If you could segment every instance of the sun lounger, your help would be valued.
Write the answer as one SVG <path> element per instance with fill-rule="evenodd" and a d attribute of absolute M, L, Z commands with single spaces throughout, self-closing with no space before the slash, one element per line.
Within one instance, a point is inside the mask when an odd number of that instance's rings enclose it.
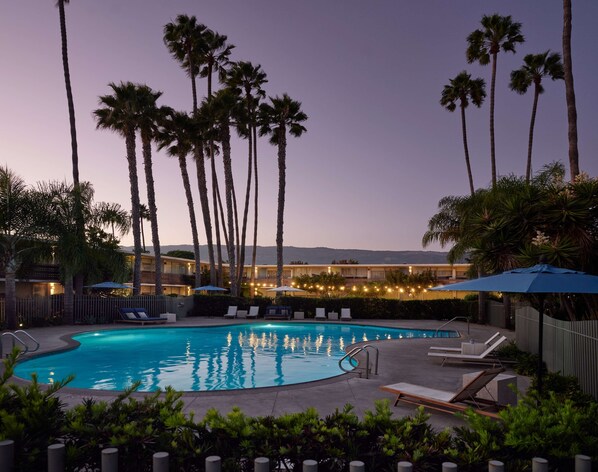
<path fill-rule="evenodd" d="M 325 308 L 316 308 L 315 320 L 327 320 L 325 312 Z"/>
<path fill-rule="evenodd" d="M 437 346 L 433 346 L 429 348 L 432 351 L 446 351 L 453 352 L 462 353 L 462 348 L 460 347 L 451 347 Z M 483 343 L 487 346 L 490 346 L 496 338 L 500 336 L 500 332 L 497 332 L 487 340 Z"/>
<path fill-rule="evenodd" d="M 412 384 L 408 383 L 398 383 L 390 385 L 382 386 L 381 390 L 387 391 L 397 395 L 395 406 L 401 401 L 422 406 L 440 411 L 452 413 L 463 411 L 469 407 L 473 407 L 477 413 L 488 416 L 497 417 L 496 411 L 488 411 L 497 408 L 496 401 L 479 398 L 477 395 L 482 389 L 486 388 L 489 382 L 502 372 L 505 368 L 499 367 L 482 371 L 469 382 L 456 392 L 449 392 Z"/>
<path fill-rule="evenodd" d="M 290 306 L 273 305 L 266 308 L 266 312 L 263 319 L 284 319 L 289 320 L 292 314 L 292 310 Z"/>
<path fill-rule="evenodd" d="M 147 324 L 160 324 L 168 322 L 167 318 L 157 317 L 150 317 L 147 313 L 146 308 L 135 308 L 119 307 L 118 311 L 121 318 L 115 321 L 119 322 L 144 325 Z"/>
<path fill-rule="evenodd" d="M 447 360 L 453 360 L 465 362 L 482 362 L 502 365 L 499 359 L 491 356 L 494 350 L 508 338 L 502 336 L 495 341 L 484 351 L 478 355 L 463 354 L 459 352 L 446 352 L 434 351 L 428 352 L 428 356 L 435 357 L 442 357 L 442 365 L 444 365 Z"/>
<path fill-rule="evenodd" d="M 343 321 L 347 321 L 352 320 L 350 309 L 351 308 L 342 308 L 341 311 L 340 320 Z"/>
<path fill-rule="evenodd" d="M 224 316 L 224 318 L 236 318 L 237 314 L 237 311 L 238 307 L 236 306 L 230 306 L 228 307 L 228 311 Z"/>
<path fill-rule="evenodd" d="M 259 315 L 259 306 L 250 306 L 249 311 L 247 315 L 247 318 L 251 318 L 256 319 Z"/>

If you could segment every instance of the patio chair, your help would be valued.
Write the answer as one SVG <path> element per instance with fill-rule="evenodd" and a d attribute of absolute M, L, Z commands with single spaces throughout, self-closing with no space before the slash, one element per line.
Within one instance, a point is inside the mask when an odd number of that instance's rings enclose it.
<path fill-rule="evenodd" d="M 476 355 L 472 354 L 463 354 L 459 352 L 444 352 L 436 351 L 428 352 L 428 356 L 435 357 L 441 357 L 443 366 L 447 360 L 453 360 L 465 362 L 483 362 L 502 365 L 501 361 L 496 357 L 492 357 L 490 356 L 496 348 L 497 348 L 508 338 L 502 336 L 495 341 L 484 351 L 480 354 Z"/>
<path fill-rule="evenodd" d="M 315 320 L 327 320 L 325 312 L 325 308 L 316 308 Z"/>
<path fill-rule="evenodd" d="M 460 347 L 453 347 L 437 346 L 433 346 L 429 348 L 429 350 L 434 351 L 446 351 L 453 352 L 462 353 L 462 348 Z M 489 347 L 495 339 L 500 336 L 500 332 L 496 332 L 495 334 L 488 339 L 482 343 Z"/>
<path fill-rule="evenodd" d="M 348 321 L 352 320 L 350 308 L 341 308 L 341 312 L 340 319 L 342 321 Z"/>
<path fill-rule="evenodd" d="M 247 318 L 251 318 L 256 319 L 259 315 L 259 306 L 250 306 L 249 311 L 247 315 Z"/>
<path fill-rule="evenodd" d="M 496 412 L 487 410 L 497 408 L 497 402 L 477 397 L 478 393 L 483 389 L 487 389 L 487 385 L 505 369 L 500 367 L 483 370 L 469 382 L 456 392 L 449 392 L 407 383 L 397 383 L 380 387 L 380 389 L 397 395 L 395 406 L 401 401 L 443 412 L 454 413 L 463 411 L 470 407 L 474 408 L 477 413 L 492 417 L 497 417 Z"/>
<path fill-rule="evenodd" d="M 230 306 L 228 307 L 228 311 L 224 316 L 224 318 L 236 318 L 238 306 Z"/>
<path fill-rule="evenodd" d="M 115 321 L 119 322 L 144 325 L 147 324 L 161 324 L 167 322 L 167 318 L 157 317 L 151 317 L 147 315 L 145 308 L 137 308 L 119 307 L 118 312 L 121 318 Z"/>

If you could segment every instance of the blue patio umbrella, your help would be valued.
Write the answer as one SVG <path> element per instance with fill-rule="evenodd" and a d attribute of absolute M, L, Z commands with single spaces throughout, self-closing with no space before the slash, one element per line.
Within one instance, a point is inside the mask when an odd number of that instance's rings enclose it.
<path fill-rule="evenodd" d="M 207 292 L 213 291 L 211 292 L 220 291 L 226 291 L 227 289 L 215 286 L 209 285 L 205 285 L 207 286 L 202 286 L 194 288 L 191 290 L 198 291 L 209 291 Z"/>
<path fill-rule="evenodd" d="M 107 281 L 95 284 L 86 286 L 87 288 L 98 289 L 133 289 L 131 288 L 133 287 L 122 284 L 110 281 Z"/>
<path fill-rule="evenodd" d="M 537 294 L 540 300 L 539 313 L 539 327 L 538 342 L 539 360 L 537 372 L 538 378 L 538 391 L 541 392 L 542 384 L 543 326 L 544 303 L 546 294 L 554 293 L 598 294 L 598 276 L 591 275 L 575 270 L 560 268 L 546 264 L 539 264 L 532 267 L 509 270 L 500 274 L 434 288 L 430 290 L 495 292 Z"/>

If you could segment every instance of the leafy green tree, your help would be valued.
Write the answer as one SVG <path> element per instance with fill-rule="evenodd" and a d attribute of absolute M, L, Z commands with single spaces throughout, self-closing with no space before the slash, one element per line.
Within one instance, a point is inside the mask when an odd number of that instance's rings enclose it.
<path fill-rule="evenodd" d="M 241 285 L 244 270 L 246 233 L 252 178 L 252 173 L 255 181 L 254 204 L 254 224 L 252 261 L 251 270 L 251 287 L 255 281 L 255 270 L 257 247 L 258 209 L 258 177 L 257 154 L 257 112 L 260 100 L 265 97 L 265 92 L 262 87 L 267 81 L 266 75 L 261 69 L 260 65 L 256 66 L 249 62 L 241 61 L 232 64 L 225 80 L 227 86 L 232 88 L 239 96 L 243 97 L 245 106 L 245 120 L 241 121 L 237 116 L 237 127 L 240 133 L 248 138 L 248 161 L 246 191 L 238 262 L 238 284 Z"/>
<path fill-rule="evenodd" d="M 130 186 L 131 190 L 131 207 L 134 248 L 133 289 L 134 295 L 140 294 L 141 284 L 141 259 L 140 216 L 140 207 L 139 188 L 136 159 L 136 151 L 135 134 L 138 118 L 137 86 L 130 82 L 121 82 L 120 84 L 110 83 L 109 86 L 114 94 L 99 97 L 101 108 L 96 109 L 94 113 L 98 128 L 112 130 L 125 138 L 126 148 L 126 156 L 128 164 Z"/>
<path fill-rule="evenodd" d="M 563 0 L 563 33 L 562 37 L 563 45 L 563 54 L 564 76 L 566 95 L 568 126 L 569 158 L 571 180 L 573 181 L 580 172 L 579 167 L 578 137 L 577 132 L 577 114 L 572 63 L 571 46 L 572 4 L 571 0 Z"/>
<path fill-rule="evenodd" d="M 43 212 L 40 213 L 40 208 L 38 194 L 28 187 L 23 179 L 6 166 L 0 168 L 0 267 L 5 273 L 5 307 L 6 327 L 13 330 L 17 328 L 16 297 L 16 273 L 23 261 L 26 254 L 32 250 L 32 241 L 36 239 L 40 231 Z"/>
<path fill-rule="evenodd" d="M 303 275 L 293 278 L 293 284 L 298 287 L 310 292 L 316 292 L 320 291 L 320 287 L 322 287 L 327 291 L 344 287 L 346 283 L 346 279 L 341 274 L 322 272 L 319 274 L 307 275 Z"/>
<path fill-rule="evenodd" d="M 277 286 L 282 285 L 283 258 L 283 235 L 286 177 L 286 155 L 287 133 L 295 137 L 300 137 L 307 129 L 301 124 L 307 120 L 307 116 L 301 109 L 301 103 L 291 99 L 286 93 L 281 97 L 270 97 L 270 103 L 264 103 L 260 105 L 260 136 L 270 135 L 270 143 L 278 147 L 278 179 L 279 183 L 277 213 L 277 233 L 276 237 L 277 255 Z"/>
<path fill-rule="evenodd" d="M 484 15 L 481 21 L 482 29 L 475 30 L 467 38 L 468 46 L 466 52 L 466 56 L 468 63 L 478 62 L 482 65 L 486 65 L 492 62 L 492 71 L 490 101 L 490 130 L 491 152 L 492 184 L 496 185 L 497 177 L 495 147 L 494 124 L 495 92 L 497 61 L 498 54 L 501 50 L 514 53 L 517 45 L 524 42 L 524 38 L 520 31 L 521 23 L 513 22 L 511 16 L 501 16 L 497 14 Z"/>
<path fill-rule="evenodd" d="M 462 132 L 466 166 L 469 181 L 470 193 L 473 195 L 475 191 L 468 147 L 465 110 L 468 106 L 470 101 L 479 108 L 482 104 L 486 96 L 484 79 L 479 78 L 474 80 L 466 71 L 462 71 L 446 85 L 444 86 L 441 97 L 440 104 L 450 112 L 455 111 L 458 102 L 461 113 Z"/>
<path fill-rule="evenodd" d="M 182 250 L 171 250 L 173 251 L 168 251 L 166 254 L 167 256 L 181 258 L 185 259 L 194 260 L 195 257 L 194 252 L 190 251 Z"/>
<path fill-rule="evenodd" d="M 520 94 L 526 93 L 529 87 L 534 83 L 534 98 L 531 117 L 529 134 L 527 164 L 526 169 L 526 180 L 528 183 L 531 177 L 532 165 L 532 151 L 535 121 L 539 96 L 544 92 L 544 88 L 542 84 L 542 79 L 546 77 L 555 80 L 563 79 L 564 75 L 563 67 L 558 53 L 551 53 L 547 51 L 541 54 L 529 54 L 524 57 L 524 65 L 519 69 L 512 71 L 511 76 L 510 89 Z"/>

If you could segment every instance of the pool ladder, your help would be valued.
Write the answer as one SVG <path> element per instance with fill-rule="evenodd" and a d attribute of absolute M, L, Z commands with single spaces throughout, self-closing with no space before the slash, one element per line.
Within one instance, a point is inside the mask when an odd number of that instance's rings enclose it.
<path fill-rule="evenodd" d="M 470 334 L 470 319 L 469 317 L 461 316 L 456 316 L 443 324 L 435 330 L 435 332 L 434 337 L 438 337 L 438 333 L 441 329 L 454 321 L 459 319 L 467 321 L 467 331 L 468 337 Z"/>
<path fill-rule="evenodd" d="M 30 352 L 34 352 L 38 350 L 40 346 L 39 342 L 34 338 L 30 334 L 23 330 L 17 330 L 13 332 L 6 332 L 1 335 L 1 338 L 7 337 L 12 340 L 12 349 L 14 349 L 16 343 L 21 345 L 24 349 L 18 354 L 21 355 Z M 3 355 L 2 349 L 3 345 L 3 342 L 0 342 L 0 356 Z M 28 339 L 31 342 L 27 343 Z M 31 345 L 32 341 L 33 345 Z"/>
<path fill-rule="evenodd" d="M 365 372 L 365 378 L 369 380 L 369 375 L 372 371 L 370 363 L 370 350 L 373 350 L 375 353 L 374 364 L 374 375 L 378 375 L 378 366 L 379 350 L 374 346 L 370 344 L 364 344 L 366 345 L 357 346 L 352 349 L 343 356 L 339 361 L 339 367 L 345 372 L 352 372 L 352 370 L 345 368 L 342 364 L 345 359 L 349 359 L 349 361 L 352 365 L 352 362 L 359 353 L 365 352 L 366 357 L 366 361 L 365 368 L 358 365 L 355 370 L 361 369 L 360 370 Z M 361 371 L 360 376 L 361 378 Z"/>

